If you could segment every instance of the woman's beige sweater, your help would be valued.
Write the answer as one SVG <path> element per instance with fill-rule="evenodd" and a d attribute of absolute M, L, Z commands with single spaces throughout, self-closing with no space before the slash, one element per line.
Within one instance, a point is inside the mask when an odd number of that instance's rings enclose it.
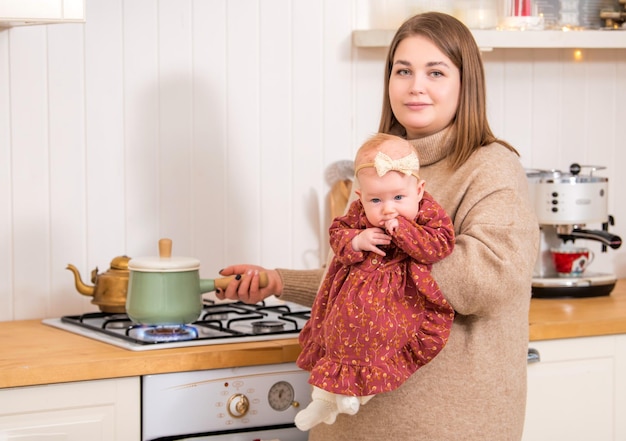
<path fill-rule="evenodd" d="M 416 372 L 405 384 L 395 391 L 378 395 L 353 416 L 340 415 L 333 425 L 320 424 L 310 431 L 310 441 L 414 440 L 427 441 L 517 441 L 521 438 L 525 413 L 528 334 L 528 314 L 531 291 L 532 270 L 536 258 L 539 235 L 537 222 L 528 200 L 528 187 L 524 171 L 516 155 L 497 143 L 478 149 L 459 170 L 451 171 L 444 159 L 451 149 L 444 132 L 413 142 L 422 163 L 420 173 L 426 184 L 426 188 L 445 209 L 453 220 L 456 236 L 456 246 L 451 256 L 434 265 L 432 272 L 445 296 L 457 312 L 448 344 L 434 360 Z M 310 305 L 321 281 L 322 271 L 281 270 L 284 286 L 282 299 Z"/>

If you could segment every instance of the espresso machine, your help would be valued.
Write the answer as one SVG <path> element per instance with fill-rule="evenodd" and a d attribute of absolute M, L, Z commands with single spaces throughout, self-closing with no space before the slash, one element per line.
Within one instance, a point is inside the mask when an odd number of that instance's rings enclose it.
<path fill-rule="evenodd" d="M 535 265 L 532 284 L 532 296 L 540 298 L 573 297 L 592 297 L 609 295 L 618 280 L 614 274 L 606 273 L 599 273 L 588 270 L 576 277 L 561 277 L 557 274 L 553 264 L 550 250 L 583 239 L 600 242 L 602 252 L 612 249 L 618 249 L 621 245 L 621 238 L 607 231 L 614 223 L 613 217 L 608 214 L 608 178 L 595 176 L 594 172 L 606 168 L 601 166 L 583 166 L 573 163 L 568 173 L 557 170 L 531 170 L 527 172 L 531 202 L 535 209 L 539 223 L 541 235 L 539 252 Z M 601 224 L 601 229 L 595 230 L 587 228 L 591 224 Z M 588 175 L 581 173 L 584 169 L 589 169 Z"/>

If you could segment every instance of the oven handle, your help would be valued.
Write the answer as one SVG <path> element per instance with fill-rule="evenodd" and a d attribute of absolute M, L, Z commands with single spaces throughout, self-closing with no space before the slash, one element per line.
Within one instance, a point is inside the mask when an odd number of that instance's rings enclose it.
<path fill-rule="evenodd" d="M 528 364 L 537 363 L 541 361 L 541 359 L 540 354 L 538 350 L 534 348 L 529 348 L 528 351 L 527 358 L 527 362 Z"/>
<path fill-rule="evenodd" d="M 249 439 L 253 441 L 261 440 L 265 441 L 284 440 L 303 441 L 308 439 L 308 432 L 303 432 L 296 428 L 295 424 L 290 423 L 286 424 L 278 424 L 270 426 L 264 426 L 226 430 L 211 431 L 209 432 L 162 436 L 155 438 L 143 436 L 143 441 L 228 441 L 234 439 Z"/>

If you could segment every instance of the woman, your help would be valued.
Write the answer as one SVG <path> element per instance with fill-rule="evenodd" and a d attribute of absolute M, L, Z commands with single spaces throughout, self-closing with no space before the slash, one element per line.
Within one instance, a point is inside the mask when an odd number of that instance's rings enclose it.
<path fill-rule="evenodd" d="M 386 61 L 384 100 L 379 131 L 406 137 L 416 150 L 421 162 L 421 176 L 426 182 L 426 189 L 443 207 L 453 220 L 456 242 L 453 254 L 432 266 L 432 274 L 456 314 L 448 343 L 435 359 L 416 372 L 397 390 L 374 397 L 355 417 L 340 415 L 333 425 L 320 424 L 310 431 L 310 441 L 357 440 L 519 440 L 522 434 L 525 410 L 528 319 L 532 272 L 538 245 L 538 225 L 528 199 L 526 178 L 515 148 L 493 136 L 486 117 L 485 81 L 480 53 L 470 32 L 461 22 L 448 15 L 433 12 L 414 16 L 401 26 L 392 41 Z M 246 273 L 252 275 L 231 283 L 221 297 L 256 302 L 272 293 L 285 300 L 311 304 L 323 271 L 270 270 L 270 285 L 262 290 L 258 288 L 258 266 L 236 265 L 223 269 L 222 274 Z"/>

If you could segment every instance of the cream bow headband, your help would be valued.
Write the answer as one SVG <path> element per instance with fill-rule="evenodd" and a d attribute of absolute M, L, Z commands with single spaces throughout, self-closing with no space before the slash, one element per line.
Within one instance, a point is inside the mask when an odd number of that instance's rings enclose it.
<path fill-rule="evenodd" d="M 364 163 L 357 167 L 355 171 L 355 175 L 363 168 L 371 167 L 375 168 L 378 175 L 380 178 L 390 171 L 397 171 L 405 174 L 406 175 L 414 175 L 419 181 L 419 177 L 415 171 L 419 169 L 419 159 L 415 153 L 411 153 L 405 157 L 394 160 L 384 153 L 382 152 L 378 152 L 373 163 Z"/>

